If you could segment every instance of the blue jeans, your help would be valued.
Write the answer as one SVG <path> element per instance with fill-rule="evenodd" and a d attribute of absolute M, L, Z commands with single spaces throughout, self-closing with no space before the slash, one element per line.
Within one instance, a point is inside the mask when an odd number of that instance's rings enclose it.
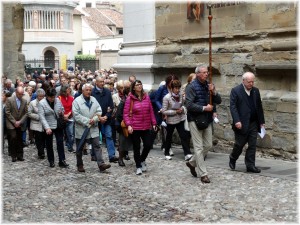
<path fill-rule="evenodd" d="M 65 131 L 66 133 L 67 138 L 66 141 L 66 145 L 68 149 L 69 150 L 73 149 L 74 139 L 74 121 L 68 121 L 66 125 Z"/>
<path fill-rule="evenodd" d="M 112 138 L 112 130 L 110 125 L 102 124 L 101 125 L 101 132 L 106 139 L 107 152 L 108 152 L 109 159 L 110 159 L 114 158 L 115 154 L 115 151 L 114 142 Z M 95 156 L 95 153 L 93 147 L 91 151 L 91 156 Z"/>

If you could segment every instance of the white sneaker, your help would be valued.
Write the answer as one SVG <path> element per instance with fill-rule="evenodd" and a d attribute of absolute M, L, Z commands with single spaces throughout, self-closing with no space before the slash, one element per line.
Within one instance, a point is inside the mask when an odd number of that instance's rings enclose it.
<path fill-rule="evenodd" d="M 185 156 L 185 161 L 189 161 L 193 156 L 192 154 L 189 154 Z"/>
<path fill-rule="evenodd" d="M 141 169 L 143 172 L 147 171 L 146 163 L 145 162 L 141 162 L 142 169 L 141 167 Z"/>
<path fill-rule="evenodd" d="M 136 175 L 142 175 L 142 169 L 141 168 L 137 168 Z"/>
<path fill-rule="evenodd" d="M 174 156 L 174 154 L 172 150 L 170 148 L 169 152 L 170 156 Z"/>
<path fill-rule="evenodd" d="M 168 160 L 172 160 L 172 157 L 170 156 L 165 156 L 165 159 Z"/>

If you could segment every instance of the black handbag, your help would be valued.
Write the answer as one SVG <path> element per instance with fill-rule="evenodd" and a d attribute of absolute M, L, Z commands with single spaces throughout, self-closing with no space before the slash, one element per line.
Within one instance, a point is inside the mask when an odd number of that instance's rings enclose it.
<path fill-rule="evenodd" d="M 194 120 L 196 125 L 199 130 L 203 130 L 207 128 L 209 124 L 208 120 L 208 116 L 207 113 L 199 113 L 196 117 L 195 115 L 195 120 Z"/>
<path fill-rule="evenodd" d="M 57 117 L 57 128 L 61 129 L 65 129 L 67 124 L 67 122 L 68 121 L 64 120 L 64 118 L 63 114 L 59 114 L 59 117 Z"/>

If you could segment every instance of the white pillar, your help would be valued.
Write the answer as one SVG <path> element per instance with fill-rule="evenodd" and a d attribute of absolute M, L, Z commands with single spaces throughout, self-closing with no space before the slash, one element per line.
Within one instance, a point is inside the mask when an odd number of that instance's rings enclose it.
<path fill-rule="evenodd" d="M 153 64 L 153 56 L 156 44 L 155 35 L 155 1 L 127 2 L 125 0 L 123 7 L 123 21 L 124 25 L 123 30 L 123 41 L 122 49 L 119 51 L 117 63 L 112 66 L 118 71 L 118 79 L 123 80 L 128 79 L 129 75 L 134 74 L 137 78 L 143 82 L 144 89 L 149 90 L 151 89 L 154 82 L 154 77 L 151 72 L 151 68 Z"/>

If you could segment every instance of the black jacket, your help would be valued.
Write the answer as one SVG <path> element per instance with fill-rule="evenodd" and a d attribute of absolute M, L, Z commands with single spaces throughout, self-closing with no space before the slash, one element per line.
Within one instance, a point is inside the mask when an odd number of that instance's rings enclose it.
<path fill-rule="evenodd" d="M 243 84 L 240 84 L 232 89 L 231 91 L 230 98 L 230 111 L 232 116 L 233 122 L 233 128 L 235 128 L 235 124 L 238 122 L 242 122 L 242 129 L 238 131 L 243 134 L 247 133 L 249 127 L 250 121 L 251 111 L 250 104 L 248 100 L 248 96 L 244 88 Z M 257 124 L 258 132 L 260 132 L 260 125 L 265 123 L 264 114 L 262 106 L 261 98 L 260 93 L 258 88 L 254 87 L 253 87 L 251 91 L 252 91 L 253 98 L 256 114 L 257 112 Z"/>

